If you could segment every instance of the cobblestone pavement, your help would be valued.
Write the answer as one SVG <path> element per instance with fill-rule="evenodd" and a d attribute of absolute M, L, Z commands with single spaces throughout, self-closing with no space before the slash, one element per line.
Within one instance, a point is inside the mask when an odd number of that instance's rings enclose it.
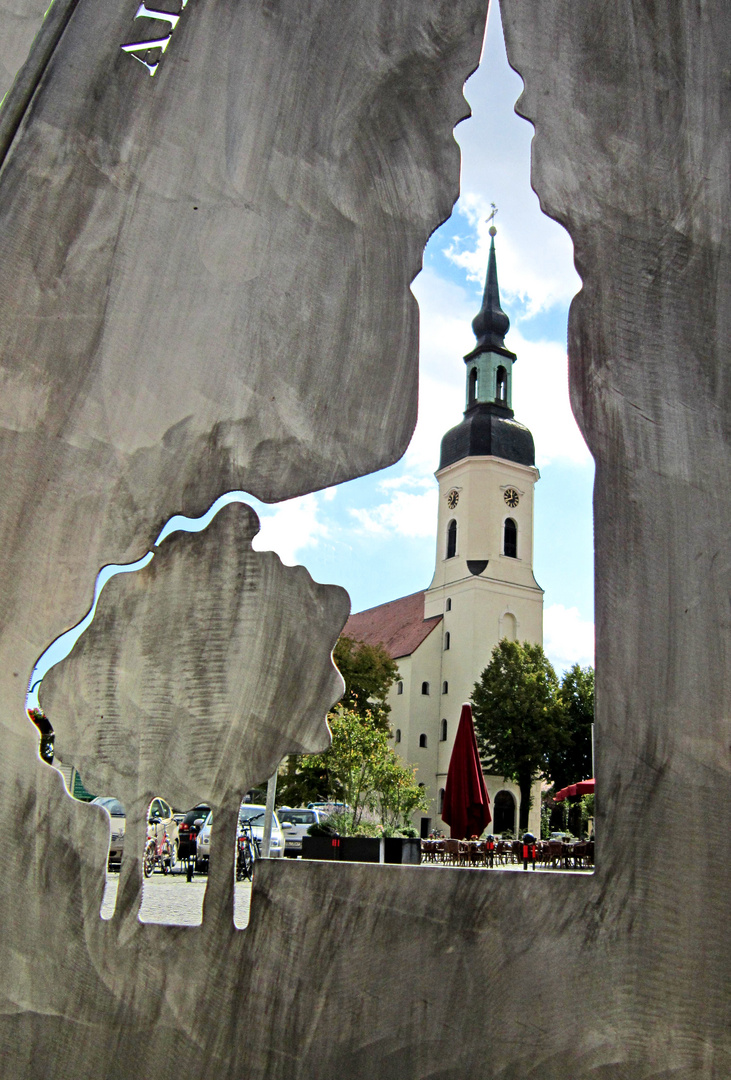
<path fill-rule="evenodd" d="M 156 871 L 143 883 L 143 899 L 139 916 L 141 922 L 175 925 L 199 925 L 202 921 L 202 908 L 207 880 L 205 876 L 196 875 L 191 883 L 186 880 L 185 872 L 176 869 L 166 876 Z M 251 883 L 243 882 L 235 885 L 234 925 L 241 930 L 248 924 L 251 893 Z M 111 919 L 116 901 L 119 874 L 108 872 L 106 886 L 101 911 L 101 918 Z"/>
<path fill-rule="evenodd" d="M 167 876 L 155 871 L 143 884 L 143 900 L 140 911 L 140 921 L 147 923 L 158 923 L 172 925 L 200 925 L 202 921 L 202 908 L 207 880 L 205 876 L 196 875 L 191 883 L 187 882 L 184 870 L 177 868 Z M 248 881 L 235 884 L 234 925 L 241 930 L 248 925 L 251 896 L 251 885 Z M 117 896 L 118 874 L 108 873 L 100 917 L 107 919 L 112 917 Z M 433 869 L 458 869 L 469 872 L 485 872 L 485 867 L 444 867 L 440 864 L 423 863 L 423 867 Z M 532 872 L 590 874 L 592 869 L 550 870 L 542 867 Z M 494 870 L 522 872 L 521 864 L 495 865 Z"/>

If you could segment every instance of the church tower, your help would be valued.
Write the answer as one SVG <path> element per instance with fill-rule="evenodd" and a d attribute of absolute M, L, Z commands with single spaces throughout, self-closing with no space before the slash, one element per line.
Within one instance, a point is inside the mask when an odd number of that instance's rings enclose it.
<path fill-rule="evenodd" d="M 540 475 L 534 464 L 534 444 L 530 430 L 515 420 L 512 405 L 512 378 L 517 356 L 506 348 L 504 341 L 510 322 L 500 305 L 493 227 L 483 304 L 472 324 L 477 341 L 474 349 L 466 357 L 466 403 L 463 420 L 442 437 L 440 464 L 436 474 L 439 485 L 436 563 L 433 580 L 425 594 L 425 619 L 442 615 L 442 643 L 440 681 L 441 726 L 436 759 L 436 787 L 439 797 L 444 786 L 462 703 L 470 698 L 475 683 L 489 662 L 494 645 L 502 638 L 542 643 L 543 593 L 533 575 L 534 486 Z M 487 784 L 492 798 L 495 784 Z"/>
<path fill-rule="evenodd" d="M 388 696 L 394 749 L 408 762 L 416 766 L 418 782 L 424 786 L 429 809 L 414 823 L 425 837 L 432 828 L 446 828 L 441 815 L 446 778 L 461 709 L 490 660 L 493 647 L 503 638 L 542 643 L 543 592 L 533 577 L 533 492 L 539 475 L 534 463 L 534 445 L 530 430 L 515 420 L 512 408 L 512 377 L 516 357 L 503 343 L 510 323 L 500 305 L 494 240 L 493 228 L 483 305 L 473 322 L 477 345 L 466 357 L 466 405 L 462 422 L 444 435 L 438 471 L 439 501 L 435 573 L 429 588 L 350 616 L 343 633 L 353 640 L 383 645 L 398 665 L 398 678 Z M 517 785 L 497 776 L 485 777 L 492 806 L 494 833 L 512 830 L 517 826 L 520 795 Z M 528 827 L 538 835 L 540 823 L 540 785 L 536 783 Z"/>

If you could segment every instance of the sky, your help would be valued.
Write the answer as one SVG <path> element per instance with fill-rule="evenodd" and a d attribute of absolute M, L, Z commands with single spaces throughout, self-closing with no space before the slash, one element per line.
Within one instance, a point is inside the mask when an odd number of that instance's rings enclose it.
<path fill-rule="evenodd" d="M 464 89 L 473 114 L 454 131 L 462 152 L 461 194 L 450 219 L 433 234 L 424 253 L 423 268 L 412 287 L 420 308 L 419 418 L 410 446 L 398 464 L 370 476 L 270 507 L 246 495 L 263 523 L 253 546 L 259 550 L 275 550 L 286 564 L 303 563 L 317 581 L 345 586 L 355 612 L 428 587 L 433 574 L 436 554 L 437 483 L 434 477 L 442 435 L 461 420 L 465 389 L 464 355 L 475 346 L 470 322 L 480 308 L 489 249 L 488 218 L 493 203 L 498 207 L 496 249 L 501 302 L 512 323 L 505 345 L 519 357 L 513 372 L 513 406 L 516 418 L 532 430 L 541 478 L 536 486 L 534 562 L 535 578 L 544 590 L 544 649 L 559 673 L 574 663 L 594 665 L 592 488 L 594 464 L 572 415 L 568 395 L 566 343 L 568 306 L 582 284 L 574 269 L 572 243 L 563 228 L 542 214 L 529 180 L 532 126 L 513 112 L 523 81 L 507 64 L 498 5 L 492 3 L 482 62 Z M 94 615 L 92 610 L 83 622 L 50 649 L 34 670 L 31 685 L 66 652 Z M 97 580 L 95 599 L 115 567 Z M 237 496 L 217 500 L 217 507 Z"/>

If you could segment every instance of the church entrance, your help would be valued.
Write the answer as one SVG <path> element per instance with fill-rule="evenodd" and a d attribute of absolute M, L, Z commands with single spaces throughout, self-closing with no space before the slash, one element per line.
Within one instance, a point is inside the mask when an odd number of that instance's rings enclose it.
<path fill-rule="evenodd" d="M 504 790 L 497 793 L 495 797 L 493 810 L 494 814 L 493 827 L 495 836 L 508 831 L 514 834 L 515 828 L 515 800 L 513 796 L 510 792 Z"/>

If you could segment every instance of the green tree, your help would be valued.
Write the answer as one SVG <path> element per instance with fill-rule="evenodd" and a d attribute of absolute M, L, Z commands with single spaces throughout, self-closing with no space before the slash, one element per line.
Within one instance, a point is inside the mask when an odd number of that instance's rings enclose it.
<path fill-rule="evenodd" d="M 351 808 L 353 827 L 357 828 L 374 786 L 375 774 L 380 760 L 389 750 L 386 733 L 377 725 L 370 713 L 366 712 L 362 715 L 353 710 L 339 709 L 329 715 L 329 723 L 332 734 L 332 745 L 324 755 L 318 755 L 328 772 L 331 796 L 337 796 Z"/>
<path fill-rule="evenodd" d="M 546 775 L 557 791 L 568 785 L 592 777 L 591 726 L 594 720 L 594 669 L 574 664 L 563 676 L 559 693 L 563 714 L 563 728 L 565 739 L 550 750 L 547 755 Z"/>
<path fill-rule="evenodd" d="M 397 666 L 382 644 L 372 645 L 341 636 L 333 649 L 333 659 L 345 682 L 345 691 L 339 705 L 345 710 L 365 717 L 388 737 L 390 733 L 388 718 L 390 708 L 386 702 L 387 695 L 398 674 Z M 331 776 L 324 755 L 290 755 L 278 784 L 278 805 L 296 806 L 332 798 L 336 801 L 344 801 L 337 776 Z M 335 711 L 327 716 L 332 730 Z"/>
<path fill-rule="evenodd" d="M 291 755 L 287 758 L 284 769 L 280 771 L 277 789 L 277 801 L 279 806 L 306 806 L 309 802 L 328 801 L 336 785 L 331 779 L 324 759 L 326 755 Z M 339 792 L 334 801 L 342 801 Z"/>
<path fill-rule="evenodd" d="M 357 830 L 366 809 L 378 812 L 382 823 L 390 829 L 406 824 L 411 813 L 426 808 L 425 794 L 415 781 L 415 768 L 403 764 L 389 745 L 389 735 L 368 709 L 362 714 L 354 710 L 338 708 L 328 718 L 332 734 L 332 745 L 326 753 L 299 758 L 294 777 L 290 777 L 291 790 L 306 778 L 307 783 L 317 784 L 319 799 L 346 803 L 350 808 L 348 816 L 350 829 Z M 286 776 L 280 790 L 286 790 Z"/>
<path fill-rule="evenodd" d="M 411 815 L 417 811 L 427 811 L 428 805 L 425 789 L 417 784 L 415 777 L 417 768 L 403 762 L 390 747 L 387 753 L 381 756 L 374 768 L 374 786 L 369 805 L 377 812 L 381 822 L 387 830 L 391 831 L 411 825 Z"/>
<path fill-rule="evenodd" d="M 493 649 L 491 660 L 476 684 L 472 696 L 474 721 L 483 760 L 486 770 L 518 783 L 521 794 L 519 824 L 521 830 L 527 829 L 531 800 L 531 788 L 533 781 L 545 774 L 547 755 L 566 739 L 563 730 L 563 709 L 559 697 L 558 679 L 541 646 L 526 642 L 520 643 L 503 639 Z"/>
<path fill-rule="evenodd" d="M 398 674 L 397 666 L 382 644 L 373 645 L 341 636 L 333 649 L 333 659 L 345 682 L 345 691 L 341 700 L 342 707 L 364 716 L 367 711 L 375 721 L 387 731 L 390 708 L 386 702 L 387 695 Z"/>

